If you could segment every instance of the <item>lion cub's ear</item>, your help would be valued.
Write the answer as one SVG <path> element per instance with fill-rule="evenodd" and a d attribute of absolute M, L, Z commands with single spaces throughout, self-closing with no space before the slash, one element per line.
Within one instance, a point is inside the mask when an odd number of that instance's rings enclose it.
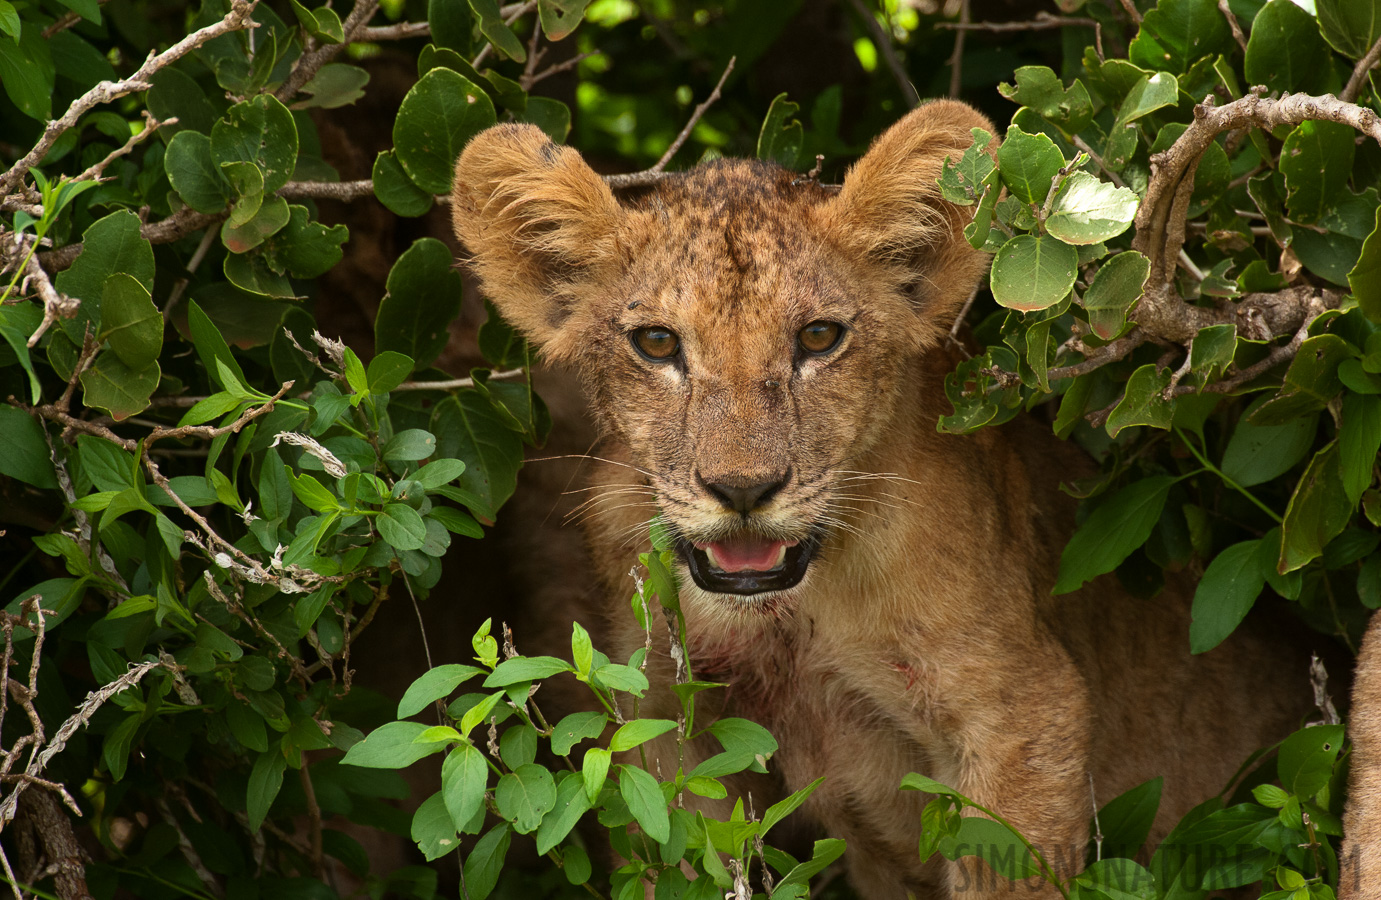
<path fill-rule="evenodd" d="M 876 139 L 868 151 L 849 171 L 838 194 L 830 201 L 829 219 L 838 241 L 863 258 L 896 263 L 901 269 L 901 278 L 922 316 L 932 325 L 946 328 L 984 272 L 988 256 L 973 249 L 962 235 L 963 226 L 973 217 L 971 211 L 943 201 L 937 183 L 947 156 L 957 160 L 973 142 L 972 127 L 994 132 L 992 123 L 969 105 L 943 99 L 917 107 Z"/>
<path fill-rule="evenodd" d="M 576 348 L 564 346 L 572 336 L 561 330 L 577 304 L 580 283 L 596 279 L 600 267 L 618 264 L 617 232 L 624 213 L 610 191 L 575 150 L 555 145 L 537 126 L 505 123 L 486 130 L 470 141 L 458 160 L 452 194 L 453 225 L 459 239 L 473 255 L 473 267 L 504 317 L 556 359 L 570 356 Z"/>

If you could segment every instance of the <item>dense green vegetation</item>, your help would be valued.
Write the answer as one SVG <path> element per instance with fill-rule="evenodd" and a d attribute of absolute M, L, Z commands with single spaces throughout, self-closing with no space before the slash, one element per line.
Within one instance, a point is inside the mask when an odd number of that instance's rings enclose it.
<path fill-rule="evenodd" d="M 711 154 L 758 155 L 829 181 L 920 96 L 961 95 L 999 122 L 997 160 L 974 149 L 945 171 L 941 190 L 974 211 L 969 240 L 995 253 L 991 281 L 965 312 L 982 350 L 950 378 L 947 432 L 995 426 L 1029 409 L 1102 461 L 1100 477 L 1068 486 L 1083 500 L 1081 526 L 1064 554 L 1057 593 L 1109 572 L 1149 598 L 1172 570 L 1202 574 L 1187 648 L 1202 653 L 1222 642 L 1258 602 L 1288 605 L 1302 620 L 1352 646 L 1381 598 L 1381 494 L 1374 482 L 1381 435 L 1381 129 L 1374 65 L 1381 36 L 1379 0 L 1319 0 L 1313 13 L 1287 0 L 1070 0 L 994 26 L 978 2 L 782 2 L 358 0 L 351 6 L 208 0 L 195 10 L 160 0 L 0 0 L 0 595 L 3 637 L 0 820 L 5 881 L 41 896 L 241 898 L 448 895 L 641 897 L 648 879 L 659 897 L 798 896 L 844 849 L 826 838 L 797 860 L 761 840 L 804 796 L 718 822 L 684 809 L 678 797 L 724 795 L 723 775 L 771 765 L 772 736 L 746 720 L 695 721 L 696 681 L 684 674 L 682 721 L 619 718 L 614 709 L 646 688 L 640 657 L 610 661 L 577 626 L 569 659 L 503 654 L 487 622 L 473 640 L 474 663 L 435 666 L 399 700 L 354 680 L 351 665 L 385 629 L 414 628 L 453 543 L 482 540 L 512 492 L 525 445 L 541 445 L 552 421 L 525 376 L 532 354 L 497 318 L 477 329 L 447 240 L 445 199 L 454 159 L 469 137 L 496 121 L 530 121 L 607 170 L 640 171 L 643 181 Z M 1184 820 L 1161 852 L 1137 857 L 1160 797 L 1154 781 L 1104 806 L 1086 872 L 1059 891 L 1093 897 L 1200 897 L 1212 889 L 1261 883 L 1267 896 L 1333 897 L 1346 763 L 1342 727 L 1325 701 L 1318 724 L 1298 732 Z M 1047 862 L 998 820 L 956 815 L 968 800 L 918 773 L 903 786 L 935 792 L 920 853 L 955 856 L 980 843 L 1004 875 L 1048 875 Z M 610 757 L 667 732 L 709 729 L 725 751 L 693 772 L 660 773 Z M 535 682 L 569 673 L 604 711 L 548 720 L 530 695 Z M 677 613 L 675 583 L 659 553 L 646 554 L 633 614 Z M 364 844 L 416 842 L 418 864 L 375 870 Z M 396 807 L 410 788 L 392 769 L 439 766 L 440 790 Z M 627 863 L 608 873 L 605 839 Z"/>

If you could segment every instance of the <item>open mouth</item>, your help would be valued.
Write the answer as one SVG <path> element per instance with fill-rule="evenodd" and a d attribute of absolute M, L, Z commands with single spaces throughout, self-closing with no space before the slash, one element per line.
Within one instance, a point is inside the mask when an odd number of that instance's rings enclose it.
<path fill-rule="evenodd" d="M 692 542 L 684 540 L 677 541 L 677 551 L 687 565 L 693 580 L 702 589 L 708 592 L 747 595 L 785 590 L 796 586 L 804 577 L 818 542 L 813 537 L 802 541 L 783 541 L 754 536 L 744 535 L 714 542 Z"/>

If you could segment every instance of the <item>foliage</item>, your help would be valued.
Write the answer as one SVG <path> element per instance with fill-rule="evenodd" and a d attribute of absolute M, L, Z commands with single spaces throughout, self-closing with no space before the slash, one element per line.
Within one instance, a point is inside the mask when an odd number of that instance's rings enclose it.
<path fill-rule="evenodd" d="M 445 889 L 433 864 L 380 872 L 342 822 L 415 841 L 429 863 L 460 848 L 467 896 L 577 892 L 633 898 L 653 879 L 659 896 L 798 895 L 844 848 L 826 839 L 801 863 L 761 840 L 815 785 L 756 816 L 740 802 L 726 822 L 688 811 L 689 796 L 726 797 L 725 776 L 767 764 L 774 741 L 752 722 L 695 723 L 697 683 L 684 673 L 679 721 L 638 719 L 644 658 L 609 661 L 577 625 L 569 661 L 500 650 L 487 624 L 474 638 L 475 663 L 434 666 L 394 706 L 353 681 L 350 656 L 437 585 L 450 543 L 481 538 L 513 491 L 524 445 L 542 443 L 551 419 L 527 381 L 528 349 L 497 319 L 470 336 L 486 360 L 462 380 L 442 372 L 463 299 L 450 248 L 435 238 L 456 153 L 494 121 L 529 121 L 587 153 L 643 170 L 623 184 L 655 181 L 667 165 L 721 153 L 753 154 L 830 179 L 912 98 L 954 88 L 1009 125 L 945 167 L 939 191 L 974 214 L 965 237 L 994 254 L 990 287 L 967 314 L 981 351 L 950 377 L 944 430 L 961 434 L 1035 409 L 1102 463 L 1099 476 L 1068 486 L 1084 503 L 1055 590 L 1070 590 L 1106 572 L 1148 597 L 1175 571 L 1201 575 L 1187 647 L 1205 653 L 1229 636 L 1257 602 L 1283 602 L 1314 627 L 1350 642 L 1381 599 L 1381 494 L 1373 481 L 1381 435 L 1381 156 L 1377 83 L 1363 59 L 1381 38 L 1376 0 L 1317 0 L 1317 16 L 1285 0 L 1062 1 L 1057 42 L 1043 18 L 968 34 L 952 67 L 945 14 L 890 0 L 867 17 L 841 3 L 824 33 L 854 59 L 785 93 L 769 78 L 819 13 L 807 3 L 438 0 L 330 5 L 207 0 L 195 11 L 150 0 L 0 2 L 0 397 L 0 578 L 6 670 L 31 673 L 0 733 L 6 877 L 67 896 L 72 885 L 39 864 L 75 842 L 70 822 L 23 848 L 8 825 L 28 792 L 64 790 L 97 857 L 84 874 L 94 896 L 340 896 L 351 892 L 428 898 Z M 921 855 L 981 853 L 1003 876 L 1053 878 L 1067 895 L 1161 897 L 1259 883 L 1279 897 L 1331 896 L 1346 753 L 1338 724 L 1300 730 L 1184 819 L 1153 857 L 1138 856 L 1160 799 L 1153 781 L 1102 807 L 1083 873 L 1069 878 L 989 810 L 919 774 L 903 784 L 931 794 Z M 349 209 L 376 202 L 405 224 L 354 350 L 334 338 L 350 278 Z M 725 750 L 693 772 L 659 772 L 633 751 L 709 733 Z M 633 607 L 643 622 L 679 608 L 664 557 L 649 553 Z M 583 683 L 596 709 L 547 723 L 532 690 L 553 677 Z M 353 136 L 387 66 L 401 61 L 408 82 L 375 135 Z M 409 791 L 393 769 L 439 767 L 442 788 L 408 814 L 388 804 Z M 499 875 L 519 841 L 551 859 L 560 876 Z M 341 122 L 367 160 L 353 181 L 337 170 Z M 604 832 L 625 863 L 609 874 L 577 824 Z"/>

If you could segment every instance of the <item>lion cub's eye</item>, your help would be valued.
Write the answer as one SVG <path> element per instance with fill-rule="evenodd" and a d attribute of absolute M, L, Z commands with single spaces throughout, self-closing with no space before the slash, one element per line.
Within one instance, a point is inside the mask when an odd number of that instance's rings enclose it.
<path fill-rule="evenodd" d="M 652 361 L 660 362 L 670 360 L 680 352 L 679 339 L 676 334 L 665 328 L 653 326 L 636 329 L 631 334 L 632 342 L 641 355 Z"/>
<path fill-rule="evenodd" d="M 801 348 L 810 354 L 824 354 L 835 348 L 844 334 L 844 327 L 837 323 L 821 320 L 817 320 L 803 327 L 798 334 L 798 341 Z"/>

